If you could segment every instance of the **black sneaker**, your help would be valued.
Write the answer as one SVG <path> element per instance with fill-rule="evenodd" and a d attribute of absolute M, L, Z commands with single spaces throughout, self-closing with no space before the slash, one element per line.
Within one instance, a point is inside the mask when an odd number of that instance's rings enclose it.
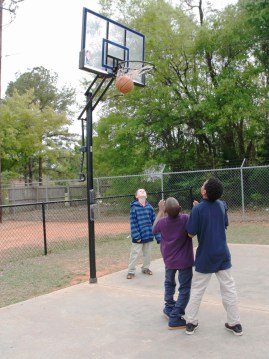
<path fill-rule="evenodd" d="M 170 318 L 170 311 L 168 311 L 168 310 L 164 308 L 163 311 L 163 315 L 164 313 L 165 318 L 169 320 Z"/>
<path fill-rule="evenodd" d="M 225 328 L 230 331 L 233 332 L 234 335 L 240 336 L 244 333 L 243 332 L 241 324 L 237 324 L 233 326 L 229 326 L 228 323 L 225 323 Z"/>
<path fill-rule="evenodd" d="M 186 323 L 185 319 L 184 319 L 181 317 L 175 318 L 171 318 L 170 316 L 168 327 L 169 330 L 180 329 L 184 328 L 186 327 Z"/>
<path fill-rule="evenodd" d="M 128 273 L 126 277 L 128 279 L 134 279 L 132 278 L 136 275 L 133 273 Z"/>
<path fill-rule="evenodd" d="M 186 329 L 185 333 L 189 335 L 192 335 L 197 328 L 198 326 L 198 322 L 197 324 L 187 323 L 186 325 Z"/>

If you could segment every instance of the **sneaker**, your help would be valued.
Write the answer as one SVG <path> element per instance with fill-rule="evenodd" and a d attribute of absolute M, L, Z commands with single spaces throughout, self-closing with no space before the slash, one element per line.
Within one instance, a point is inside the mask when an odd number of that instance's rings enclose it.
<path fill-rule="evenodd" d="M 186 329 L 185 333 L 189 335 L 192 335 L 197 328 L 198 326 L 198 322 L 197 324 L 187 323 L 186 325 Z"/>
<path fill-rule="evenodd" d="M 169 330 L 181 329 L 186 327 L 186 323 L 185 319 L 181 318 L 183 317 L 179 317 L 177 318 L 173 318 L 171 319 L 170 317 L 168 327 Z"/>
<path fill-rule="evenodd" d="M 128 279 L 132 279 L 135 275 L 134 273 L 128 273 L 126 278 Z"/>
<path fill-rule="evenodd" d="M 169 321 L 170 317 L 170 311 L 168 311 L 168 310 L 164 308 L 163 311 L 163 313 L 167 320 L 168 319 Z"/>
<path fill-rule="evenodd" d="M 142 272 L 143 274 L 152 275 L 153 274 L 151 270 L 147 268 L 143 269 Z"/>
<path fill-rule="evenodd" d="M 225 328 L 229 331 L 233 332 L 234 335 L 240 336 L 244 333 L 243 332 L 241 324 L 237 324 L 233 326 L 229 326 L 228 323 L 225 323 Z"/>

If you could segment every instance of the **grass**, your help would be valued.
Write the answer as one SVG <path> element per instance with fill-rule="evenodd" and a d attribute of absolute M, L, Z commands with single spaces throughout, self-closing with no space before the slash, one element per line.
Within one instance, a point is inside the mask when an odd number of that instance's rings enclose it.
<path fill-rule="evenodd" d="M 64 246 L 60 247 L 60 243 L 54 243 L 47 256 L 42 255 L 36 256 L 33 252 L 33 257 L 22 259 L 24 252 L 23 247 L 20 256 L 17 250 L 8 254 L 9 261 L 1 259 L 0 274 L 0 307 L 18 302 L 68 286 L 89 280 L 89 251 L 87 241 L 85 238 L 83 241 L 76 242 L 71 249 L 72 243 L 64 243 Z M 97 277 L 109 273 L 123 269 L 127 266 L 130 247 L 130 239 L 126 239 L 126 236 L 102 236 L 102 238 L 96 238 L 95 252 L 96 256 Z M 153 250 L 153 258 L 157 257 Z M 158 250 L 159 252 L 159 246 L 156 245 Z"/>
<path fill-rule="evenodd" d="M 23 250 L 20 257 L 16 254 L 15 261 L 2 263 L 0 269 L 0 307 L 2 307 L 57 290 L 62 288 L 89 280 L 89 253 L 87 240 L 83 239 L 72 248 L 70 242 L 64 248 L 60 247 L 60 243 L 51 250 L 47 256 L 39 256 L 23 259 Z M 127 268 L 131 243 L 130 239 L 123 235 L 119 236 L 110 236 L 97 237 L 95 249 L 96 259 L 97 277 Z M 268 235 L 269 223 L 259 222 L 255 223 L 251 222 L 235 222 L 230 225 L 227 231 L 227 237 L 228 243 L 249 244 L 269 244 Z M 160 258 L 160 253 L 159 246 L 155 242 L 152 246 L 152 260 Z M 197 246 L 197 240 L 194 238 L 194 245 Z"/>
<path fill-rule="evenodd" d="M 227 239 L 228 243 L 246 244 L 250 244 L 269 245 L 268 232 L 269 226 L 269 222 L 243 222 L 239 223 L 237 222 L 235 223 L 231 223 L 227 230 Z"/>

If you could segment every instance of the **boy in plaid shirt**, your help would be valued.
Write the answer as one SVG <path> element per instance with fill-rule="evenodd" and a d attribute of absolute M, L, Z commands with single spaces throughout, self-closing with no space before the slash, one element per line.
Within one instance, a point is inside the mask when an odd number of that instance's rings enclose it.
<path fill-rule="evenodd" d="M 137 258 L 142 249 L 143 255 L 142 273 L 148 275 L 152 275 L 152 271 L 149 269 L 151 258 L 151 243 L 154 238 L 152 231 L 152 226 L 154 222 L 156 216 L 153 208 L 147 200 L 147 192 L 143 189 L 138 189 L 135 194 L 135 200 L 131 201 L 130 218 L 131 236 L 132 242 L 128 270 L 127 279 L 132 279 L 135 274 Z M 160 233 L 154 236 L 158 244 L 160 242 Z"/>

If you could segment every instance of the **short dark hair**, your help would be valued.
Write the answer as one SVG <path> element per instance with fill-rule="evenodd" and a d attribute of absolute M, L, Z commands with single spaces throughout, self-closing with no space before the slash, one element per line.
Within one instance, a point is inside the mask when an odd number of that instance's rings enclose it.
<path fill-rule="evenodd" d="M 173 197 L 168 197 L 165 203 L 165 211 L 168 215 L 169 217 L 176 218 L 182 209 L 177 200 Z"/>
<path fill-rule="evenodd" d="M 174 207 L 166 208 L 165 211 L 168 215 L 169 217 L 176 218 L 179 214 L 181 210 L 181 207 L 179 206 Z"/>
<path fill-rule="evenodd" d="M 210 177 L 205 183 L 204 188 L 205 188 L 208 200 L 212 202 L 218 199 L 222 196 L 223 190 L 223 186 L 221 182 L 218 178 L 214 177 Z"/>

